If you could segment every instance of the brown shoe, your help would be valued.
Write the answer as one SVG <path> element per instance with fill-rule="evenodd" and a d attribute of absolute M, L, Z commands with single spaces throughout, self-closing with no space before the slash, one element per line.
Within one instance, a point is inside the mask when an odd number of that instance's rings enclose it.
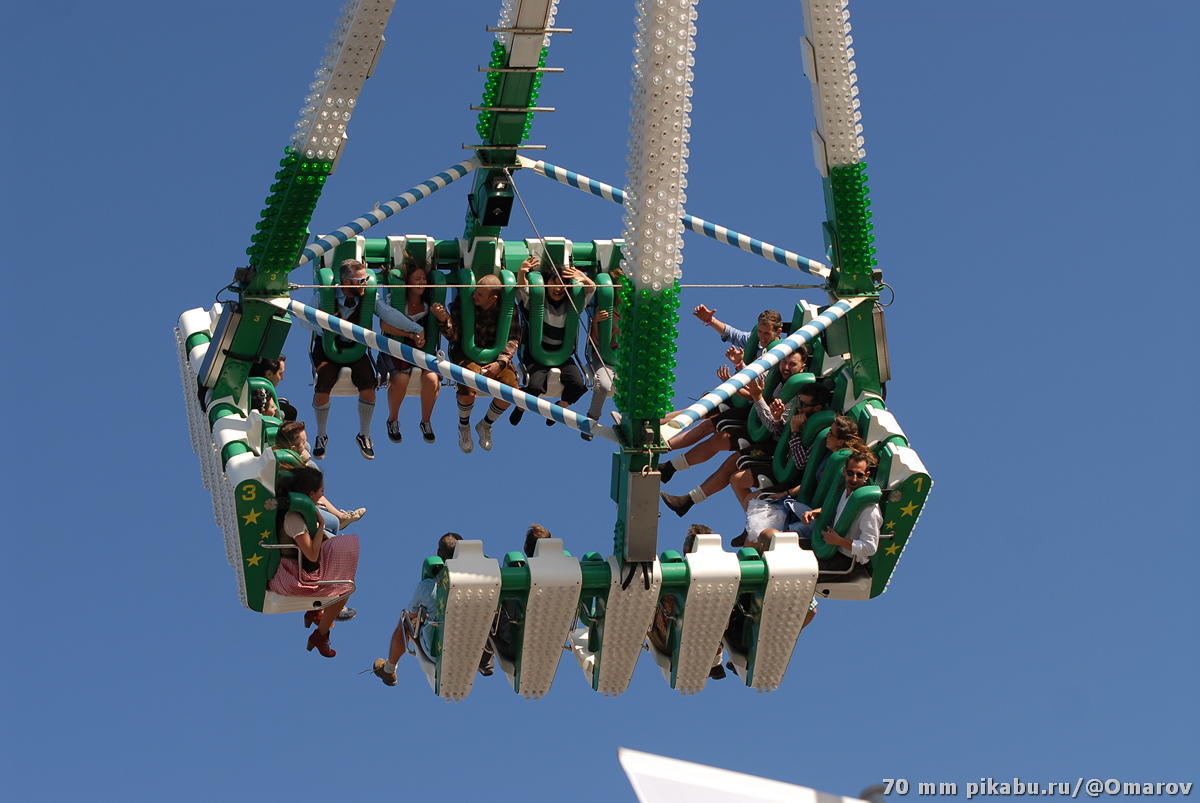
<path fill-rule="evenodd" d="M 374 674 L 378 677 L 388 686 L 395 686 L 399 683 L 395 669 L 389 673 L 386 669 L 386 659 L 378 658 L 374 660 L 372 669 Z"/>
<path fill-rule="evenodd" d="M 668 507 L 675 512 L 677 516 L 681 517 L 685 516 L 690 509 L 695 504 L 689 495 L 675 495 L 664 493 L 659 494 Z"/>

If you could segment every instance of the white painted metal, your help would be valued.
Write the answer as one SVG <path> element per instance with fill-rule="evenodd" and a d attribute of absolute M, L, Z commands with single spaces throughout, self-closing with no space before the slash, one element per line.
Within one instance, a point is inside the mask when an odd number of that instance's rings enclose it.
<path fill-rule="evenodd" d="M 813 552 L 801 549 L 795 534 L 782 533 L 776 535 L 763 555 L 768 575 L 757 639 L 753 647 L 753 669 L 750 686 L 760 691 L 771 691 L 778 687 L 786 670 L 814 595 L 818 570 L 817 560 Z"/>
<path fill-rule="evenodd" d="M 515 689 L 528 699 L 539 698 L 548 692 L 552 684 L 577 607 L 582 585 L 582 573 L 578 560 L 564 554 L 562 539 L 542 539 L 537 542 L 534 556 L 527 559 L 531 582 L 525 610 L 519 677 L 508 676 Z"/>
<path fill-rule="evenodd" d="M 695 42 L 696 0 L 638 0 L 634 55 L 634 78 L 625 193 L 624 238 L 628 245 L 624 252 L 625 271 L 637 288 L 648 288 L 656 292 L 668 288 L 681 274 L 683 240 L 681 219 L 684 211 L 691 103 Z"/>
<path fill-rule="evenodd" d="M 349 0 L 334 28 L 322 64 L 317 70 L 299 117 L 291 145 L 307 158 L 337 161 L 346 138 L 346 128 L 355 109 L 362 86 L 374 67 L 383 44 L 383 32 L 396 0 Z"/>
<path fill-rule="evenodd" d="M 743 803 L 864 803 L 860 800 L 821 792 L 813 789 L 737 772 L 632 750 L 620 748 L 617 755 L 640 803 Z"/>
<path fill-rule="evenodd" d="M 615 696 L 624 692 L 630 681 L 647 632 L 652 622 L 662 582 L 661 566 L 656 559 L 650 567 L 650 589 L 645 588 L 640 569 L 627 588 L 621 589 L 622 565 L 616 557 L 610 556 L 608 560 L 612 577 L 605 607 L 603 623 L 603 642 L 598 656 L 580 647 L 575 639 L 575 655 L 593 688 L 607 696 Z"/>
<path fill-rule="evenodd" d="M 823 140 L 827 166 L 851 165 L 864 159 L 860 105 L 847 0 L 803 0 L 805 42 L 810 51 L 805 56 L 805 69 L 812 84 L 813 103 L 818 132 Z"/>
<path fill-rule="evenodd" d="M 887 438 L 895 436 L 904 436 L 904 433 L 895 417 L 889 410 L 872 407 L 867 409 L 868 420 L 866 430 L 863 434 L 863 438 L 869 447 L 874 447 Z"/>
<path fill-rule="evenodd" d="M 535 31 L 553 27 L 559 0 L 503 0 L 497 28 L 515 28 Z M 550 34 L 533 33 L 527 34 L 502 31 L 497 33 L 497 40 L 503 43 L 509 50 L 508 67 L 537 67 L 541 49 L 550 44 Z"/>
<path fill-rule="evenodd" d="M 674 658 L 675 676 L 674 688 L 685 694 L 695 693 L 703 689 L 717 652 L 721 648 L 723 634 L 735 601 L 740 579 L 740 569 L 737 555 L 723 550 L 720 536 L 716 534 L 701 534 L 696 536 L 694 550 L 685 555 L 689 571 L 689 585 L 682 612 L 683 621 L 678 652 Z"/>
<path fill-rule="evenodd" d="M 496 560 L 483 555 L 483 542 L 463 540 L 457 544 L 454 557 L 444 563 L 449 582 L 446 606 L 439 637 L 442 645 L 437 681 L 437 694 L 444 698 L 458 701 L 465 698 L 471 690 L 479 661 L 486 644 L 498 603 L 501 581 L 500 567 Z"/>

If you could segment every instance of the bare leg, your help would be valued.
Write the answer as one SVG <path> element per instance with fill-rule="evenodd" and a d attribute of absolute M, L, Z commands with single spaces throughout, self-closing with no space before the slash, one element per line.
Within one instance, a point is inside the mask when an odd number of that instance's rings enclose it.
<path fill-rule="evenodd" d="M 405 397 L 408 383 L 410 377 L 410 373 L 401 373 L 393 373 L 390 379 L 387 392 L 389 408 L 388 421 L 394 421 L 398 420 L 398 413 L 401 405 Z"/>
<path fill-rule="evenodd" d="M 754 481 L 752 474 L 749 470 L 738 470 L 732 475 L 730 483 L 741 507 L 745 510 L 747 507 L 751 491 L 753 487 Z"/>
<path fill-rule="evenodd" d="M 337 616 L 347 604 L 348 599 L 343 599 L 321 610 L 321 616 L 317 628 L 317 632 L 323 635 L 327 636 L 332 627 Z"/>
<path fill-rule="evenodd" d="M 421 386 L 421 418 L 422 422 L 428 423 L 440 389 L 440 376 L 434 372 L 423 371 L 420 378 Z"/>
<path fill-rule="evenodd" d="M 708 460 L 719 453 L 731 449 L 728 436 L 720 432 L 716 432 L 708 438 L 698 444 L 684 454 L 689 466 L 695 466 Z"/>
<path fill-rule="evenodd" d="M 736 464 L 738 455 L 736 453 L 728 456 L 721 466 L 708 477 L 700 486 L 706 495 L 710 496 L 722 490 L 730 484 L 732 476 L 737 470 Z"/>
<path fill-rule="evenodd" d="M 668 446 L 672 449 L 686 448 L 695 444 L 715 431 L 715 427 L 713 423 L 710 419 L 705 419 L 700 422 L 688 430 L 673 437 L 668 440 Z"/>
<path fill-rule="evenodd" d="M 407 645 L 404 616 L 408 612 L 404 612 L 391 637 L 387 662 L 394 666 L 400 659 L 406 651 Z"/>

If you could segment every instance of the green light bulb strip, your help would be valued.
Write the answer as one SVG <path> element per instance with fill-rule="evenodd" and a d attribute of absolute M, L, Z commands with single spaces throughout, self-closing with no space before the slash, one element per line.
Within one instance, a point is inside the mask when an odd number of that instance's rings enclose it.
<path fill-rule="evenodd" d="M 634 419 L 659 419 L 672 409 L 674 399 L 675 361 L 679 298 L 678 284 L 659 292 L 646 288 L 634 290 L 626 277 L 621 278 L 622 336 L 619 349 L 620 365 L 638 366 L 637 371 L 623 371 L 618 366 L 615 402 L 623 414 Z"/>
<path fill-rule="evenodd" d="M 266 200 L 249 247 L 246 251 L 250 258 L 250 265 L 260 271 L 270 272 L 283 271 L 284 278 L 295 264 L 308 236 L 308 226 L 327 177 L 332 171 L 332 161 L 305 159 L 289 145 L 285 151 L 271 188 L 271 194 Z"/>
<path fill-rule="evenodd" d="M 865 162 L 829 167 L 830 196 L 833 204 L 834 221 L 837 237 L 839 270 L 847 275 L 858 276 L 869 276 L 876 265 L 873 230 L 868 192 L 868 182 Z"/>
<path fill-rule="evenodd" d="M 485 107 L 496 106 L 499 94 L 499 90 L 503 73 L 489 72 L 486 76 L 481 105 Z M 482 141 L 487 141 L 496 113 L 485 109 L 479 113 L 476 129 Z M 504 45 L 498 41 L 494 41 L 488 67 L 493 68 L 499 68 L 505 66 L 508 54 Z"/>

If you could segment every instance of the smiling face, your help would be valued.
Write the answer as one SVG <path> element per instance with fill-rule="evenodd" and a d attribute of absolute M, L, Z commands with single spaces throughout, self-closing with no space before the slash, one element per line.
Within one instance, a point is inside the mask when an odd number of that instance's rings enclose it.
<path fill-rule="evenodd" d="M 501 284 L 499 279 L 493 275 L 485 275 L 479 279 L 477 286 L 472 293 L 472 301 L 477 308 L 486 311 L 493 309 L 499 301 Z"/>
<path fill-rule="evenodd" d="M 797 351 L 789 355 L 780 364 L 780 373 L 783 379 L 785 380 L 796 374 L 803 372 L 805 365 L 804 355 Z"/>
<path fill-rule="evenodd" d="M 563 283 L 561 276 L 552 273 L 546 279 L 545 287 L 548 297 L 555 302 L 561 301 L 566 295 L 566 288 Z"/>
<path fill-rule="evenodd" d="M 347 261 L 353 264 L 343 264 L 341 271 L 341 284 L 346 285 L 343 289 L 343 294 L 347 296 L 362 296 L 365 292 L 365 286 L 368 280 L 366 267 L 361 262 L 353 261 Z"/>
<path fill-rule="evenodd" d="M 757 334 L 760 347 L 765 347 L 780 337 L 782 333 L 782 329 L 781 325 L 775 323 L 760 320 L 757 325 Z"/>
<path fill-rule="evenodd" d="M 868 461 L 865 457 L 853 456 L 847 460 L 843 473 L 845 481 L 846 492 L 848 494 L 866 485 L 869 479 L 870 466 Z"/>

